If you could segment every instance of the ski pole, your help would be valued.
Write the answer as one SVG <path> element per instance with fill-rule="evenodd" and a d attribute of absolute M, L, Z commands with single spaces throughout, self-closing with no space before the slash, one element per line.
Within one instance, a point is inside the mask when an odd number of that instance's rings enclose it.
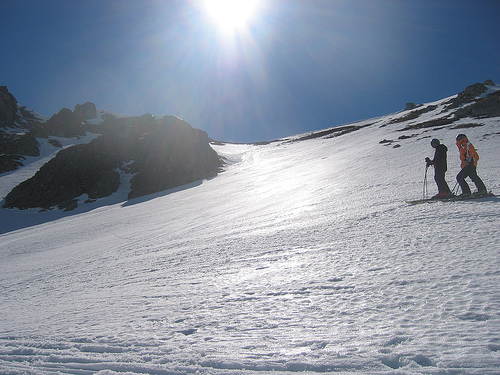
<path fill-rule="evenodd" d="M 426 199 L 427 197 L 427 173 L 429 166 L 430 165 L 426 165 L 424 177 L 423 188 L 423 195 L 422 199 Z"/>

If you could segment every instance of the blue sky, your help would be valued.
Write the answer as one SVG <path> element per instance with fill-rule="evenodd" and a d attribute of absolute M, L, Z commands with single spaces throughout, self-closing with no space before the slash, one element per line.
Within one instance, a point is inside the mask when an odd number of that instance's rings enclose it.
<path fill-rule="evenodd" d="M 131 115 L 151 114 L 174 114 L 219 140 L 240 142 L 263 141 L 333 126 L 402 110 L 407 102 L 423 103 L 440 99 L 457 93 L 469 85 L 490 79 L 500 84 L 500 0 L 262 0 L 246 28 L 234 34 L 223 34 L 207 13 L 201 0 L 0 0 L 0 85 L 6 85 L 19 102 L 49 117 L 64 107 L 73 109 L 76 104 L 92 101 L 100 108 Z"/>

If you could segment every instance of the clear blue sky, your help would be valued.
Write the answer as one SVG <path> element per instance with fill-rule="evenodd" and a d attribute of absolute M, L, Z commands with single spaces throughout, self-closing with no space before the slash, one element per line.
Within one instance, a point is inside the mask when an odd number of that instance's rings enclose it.
<path fill-rule="evenodd" d="M 19 102 L 49 117 L 64 107 L 73 109 L 76 104 L 92 101 L 100 108 L 131 115 L 151 114 L 174 114 L 205 131 L 214 139 L 243 142 L 268 140 L 386 114 L 403 109 L 407 102 L 423 103 L 454 95 L 470 84 L 491 79 L 500 84 L 500 0 L 262 0 L 246 27 L 233 34 L 223 34 L 198 0 L 0 0 L 0 85 L 6 85 Z"/>

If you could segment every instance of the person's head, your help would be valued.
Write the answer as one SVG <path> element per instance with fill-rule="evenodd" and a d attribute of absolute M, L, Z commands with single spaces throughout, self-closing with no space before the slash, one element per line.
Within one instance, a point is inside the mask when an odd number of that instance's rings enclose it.
<path fill-rule="evenodd" d="M 466 135 L 464 134 L 459 134 L 456 138 L 456 142 L 458 142 L 463 139 L 467 139 Z"/>
<path fill-rule="evenodd" d="M 432 139 L 431 141 L 431 145 L 433 148 L 437 148 L 439 146 L 440 142 L 438 139 Z"/>

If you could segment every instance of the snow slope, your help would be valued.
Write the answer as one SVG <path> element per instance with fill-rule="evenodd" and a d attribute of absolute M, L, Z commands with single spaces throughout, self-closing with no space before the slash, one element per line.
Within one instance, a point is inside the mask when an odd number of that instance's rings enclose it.
<path fill-rule="evenodd" d="M 434 128 L 397 132 L 411 122 L 389 123 L 404 112 L 353 124 L 367 127 L 345 135 L 296 141 L 304 135 L 262 145 L 221 145 L 212 147 L 229 161 L 225 172 L 211 180 L 126 202 L 80 208 L 71 214 L 53 211 L 40 213 L 0 209 L 0 221 L 5 229 L 0 236 L 0 374 L 235 374 L 317 372 L 380 374 L 500 374 L 500 233 L 500 198 L 408 206 L 403 200 L 421 197 L 426 156 L 433 157 L 430 139 L 436 137 L 449 147 L 447 180 L 452 188 L 459 169 L 458 151 L 453 141 L 458 133 L 466 133 L 481 155 L 478 172 L 488 188 L 500 194 L 500 119 L 469 120 L 484 126 L 464 129 Z M 436 190 L 431 170 L 428 177 L 430 193 Z M 436 116 L 440 108 L 421 116 Z"/>

